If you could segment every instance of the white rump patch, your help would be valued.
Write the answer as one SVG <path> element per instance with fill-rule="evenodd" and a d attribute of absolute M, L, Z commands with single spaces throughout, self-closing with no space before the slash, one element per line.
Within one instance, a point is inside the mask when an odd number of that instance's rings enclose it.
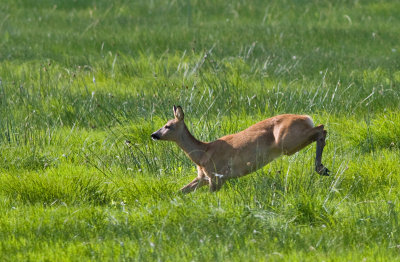
<path fill-rule="evenodd" d="M 311 125 L 309 126 L 314 127 L 314 124 L 312 118 L 310 116 L 306 115 L 306 121 Z"/>

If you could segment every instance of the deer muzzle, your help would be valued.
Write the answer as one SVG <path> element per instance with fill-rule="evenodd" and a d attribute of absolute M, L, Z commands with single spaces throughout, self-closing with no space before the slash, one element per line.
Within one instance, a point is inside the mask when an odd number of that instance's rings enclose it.
<path fill-rule="evenodd" d="M 160 138 L 158 134 L 154 133 L 152 133 L 151 136 L 152 139 L 155 140 L 159 140 Z"/>

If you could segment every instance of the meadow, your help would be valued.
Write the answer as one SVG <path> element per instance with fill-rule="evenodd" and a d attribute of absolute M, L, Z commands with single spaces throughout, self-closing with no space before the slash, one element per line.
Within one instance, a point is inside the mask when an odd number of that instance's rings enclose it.
<path fill-rule="evenodd" d="M 400 209 L 400 2 L 395 0 L 281 1 L 223 1 L 219 0 L 125 1 L 2 0 L 0 6 L 0 261 L 334 261 L 400 261 L 399 213 Z M 322 163 L 332 171 L 330 177 L 323 177 L 314 172 L 315 144 L 291 156 L 284 156 L 248 176 L 230 181 L 218 192 L 212 193 L 205 187 L 185 196 L 178 191 L 196 176 L 195 166 L 174 143 L 152 141 L 149 136 L 173 116 L 172 105 L 181 105 L 185 112 L 185 121 L 193 135 L 203 141 L 211 141 L 225 134 L 237 132 L 263 119 L 282 113 L 309 114 L 316 124 L 324 124 L 328 132 Z"/>

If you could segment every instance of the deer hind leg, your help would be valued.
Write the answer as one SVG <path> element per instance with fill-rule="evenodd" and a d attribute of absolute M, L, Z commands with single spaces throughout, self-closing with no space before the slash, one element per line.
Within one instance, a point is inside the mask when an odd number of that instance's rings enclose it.
<path fill-rule="evenodd" d="M 321 163 L 323 150 L 325 146 L 325 141 L 327 133 L 326 129 L 325 131 L 323 125 L 319 125 L 319 126 L 312 128 L 308 131 L 306 131 L 302 136 L 301 134 L 302 140 L 303 141 L 296 146 L 287 150 L 285 153 L 287 155 L 291 155 L 297 152 L 301 149 L 315 141 L 317 145 L 316 148 L 315 169 L 317 173 L 321 175 L 328 176 L 329 174 L 329 170 Z"/>
<path fill-rule="evenodd" d="M 321 130 L 318 134 L 316 138 L 316 149 L 315 168 L 316 172 L 320 174 L 320 175 L 329 176 L 329 172 L 330 172 L 322 163 L 322 156 L 323 150 L 325 146 L 325 141 L 327 133 L 327 131 L 323 129 L 325 127 L 322 125 L 319 126 L 315 128 L 319 128 Z"/>

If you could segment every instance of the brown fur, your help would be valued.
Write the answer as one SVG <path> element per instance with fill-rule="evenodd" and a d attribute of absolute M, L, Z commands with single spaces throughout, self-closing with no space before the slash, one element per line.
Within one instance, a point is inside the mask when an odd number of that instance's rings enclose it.
<path fill-rule="evenodd" d="M 321 162 L 323 148 L 325 144 L 326 131 L 323 125 L 314 127 L 311 118 L 305 115 L 300 115 L 288 114 L 280 115 L 261 121 L 238 133 L 224 136 L 212 142 L 207 143 L 199 141 L 193 137 L 187 128 L 184 122 L 184 116 L 182 108 L 174 106 L 174 119 L 168 121 L 166 125 L 155 132 L 150 136 L 156 140 L 163 140 L 174 141 L 183 149 L 186 154 L 197 166 L 198 175 L 193 181 L 180 190 L 186 194 L 204 185 L 209 184 L 210 190 L 213 191 L 219 190 L 226 181 L 231 178 L 240 177 L 250 173 L 264 166 L 282 154 L 289 155 L 293 154 L 315 141 L 317 141 L 317 150 L 315 166 L 317 172 L 322 175 L 328 175 L 329 170 L 324 167 Z"/>

